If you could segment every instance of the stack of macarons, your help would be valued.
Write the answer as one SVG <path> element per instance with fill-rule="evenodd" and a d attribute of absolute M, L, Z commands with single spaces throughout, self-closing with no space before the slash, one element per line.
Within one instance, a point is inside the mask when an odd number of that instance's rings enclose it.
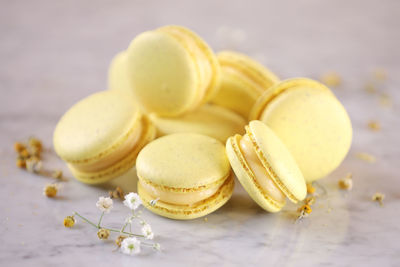
<path fill-rule="evenodd" d="M 165 26 L 137 35 L 125 51 L 118 53 L 111 62 L 109 70 L 109 90 L 96 93 L 82 100 L 69 109 L 60 120 L 54 132 L 54 146 L 57 153 L 68 165 L 75 177 L 82 182 L 92 184 L 101 183 L 121 175 L 136 165 L 138 181 L 138 192 L 147 208 L 156 214 L 175 219 L 193 219 L 211 213 L 226 203 L 233 193 L 235 176 L 258 205 L 269 212 L 276 212 L 282 209 L 287 198 L 295 204 L 306 197 L 306 184 L 326 176 L 339 166 L 350 148 L 352 136 L 351 122 L 343 106 L 329 89 L 319 82 L 306 78 L 295 78 L 282 81 L 264 66 L 245 55 L 230 51 L 225 51 L 215 54 L 206 42 L 189 29 L 179 26 Z"/>

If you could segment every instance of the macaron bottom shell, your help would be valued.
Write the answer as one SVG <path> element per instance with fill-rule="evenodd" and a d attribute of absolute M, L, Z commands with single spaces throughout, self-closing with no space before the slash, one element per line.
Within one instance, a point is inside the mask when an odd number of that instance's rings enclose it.
<path fill-rule="evenodd" d="M 261 207 L 265 210 L 271 212 L 277 212 L 281 210 L 285 204 L 285 202 L 281 203 L 277 201 L 270 196 L 263 191 L 265 191 L 257 181 L 257 179 L 242 154 L 240 147 L 240 141 L 241 137 L 237 135 L 228 139 L 226 147 L 228 156 L 231 162 L 232 167 L 239 181 L 244 188 L 249 194 L 252 199 Z"/>
<path fill-rule="evenodd" d="M 148 119 L 146 116 L 143 116 L 141 120 L 142 126 L 142 132 L 137 142 L 129 154 L 122 159 L 104 169 L 96 171 L 87 172 L 79 170 L 72 165 L 74 164 L 67 164 L 73 175 L 78 181 L 88 184 L 98 184 L 106 182 L 121 175 L 127 171 L 135 165 L 136 159 L 139 153 L 144 146 L 155 138 L 156 134 L 156 130 L 154 126 Z"/>
<path fill-rule="evenodd" d="M 181 220 L 186 220 L 198 218 L 209 214 L 220 208 L 222 206 L 229 200 L 232 195 L 234 187 L 234 176 L 230 175 L 226 180 L 219 188 L 217 192 L 210 197 L 207 198 L 192 205 L 179 205 L 167 203 L 160 200 L 156 201 L 155 205 L 151 205 L 150 201 L 157 199 L 155 197 L 150 195 L 143 187 L 139 180 L 138 185 L 138 192 L 142 200 L 145 207 L 154 213 L 167 218 Z"/>

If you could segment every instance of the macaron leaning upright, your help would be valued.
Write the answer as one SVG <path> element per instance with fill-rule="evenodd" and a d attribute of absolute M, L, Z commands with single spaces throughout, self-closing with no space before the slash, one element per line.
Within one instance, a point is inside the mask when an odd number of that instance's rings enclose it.
<path fill-rule="evenodd" d="M 213 138 L 198 134 L 180 133 L 162 137 L 150 143 L 140 152 L 137 160 L 138 192 L 146 208 L 159 215 L 173 219 L 186 220 L 204 216 L 216 210 L 226 203 L 231 197 L 234 185 L 234 180 L 224 146 L 221 142 Z"/>
<path fill-rule="evenodd" d="M 217 54 L 217 56 L 221 69 L 221 80 L 219 89 L 210 102 L 232 110 L 243 116 L 243 117 L 247 119 L 253 105 L 261 94 L 271 86 L 279 82 L 278 77 L 264 66 L 247 56 L 240 53 L 229 51 L 223 51 Z"/>
<path fill-rule="evenodd" d="M 158 136 L 161 136 L 176 133 L 195 133 L 207 135 L 215 138 L 224 143 L 226 142 L 227 138 L 237 133 L 242 133 L 246 124 L 246 120 L 236 113 L 226 108 L 219 106 L 210 104 L 206 104 L 196 110 L 179 117 L 161 117 L 150 113 L 149 118 L 153 123 L 157 129 Z"/>
<path fill-rule="evenodd" d="M 216 58 L 211 48 L 198 35 L 186 28 L 179 26 L 165 26 L 155 30 L 145 32 L 137 36 L 131 43 L 127 51 L 128 55 L 127 61 L 128 73 L 134 97 L 137 99 L 141 109 L 148 113 L 154 113 L 160 116 L 167 116 L 171 117 L 181 115 L 195 109 L 212 97 L 218 88 L 220 69 Z"/>
<path fill-rule="evenodd" d="M 259 121 L 251 121 L 246 128 L 246 135 L 236 135 L 229 138 L 226 144 L 227 154 L 233 169 L 237 177 L 244 188 L 258 205 L 269 212 L 278 212 L 286 205 L 286 197 L 295 203 L 299 202 L 305 198 L 307 193 L 306 184 L 303 176 L 294 159 L 285 146 L 269 127 Z"/>
<path fill-rule="evenodd" d="M 79 181 L 90 184 L 95 184 L 105 182 L 122 174 L 134 166 L 138 154 L 143 146 L 155 138 L 155 129 L 151 122 L 139 112 L 135 106 L 132 98 L 126 93 L 113 90 L 108 90 L 93 94 L 80 101 L 69 109 L 62 117 L 58 123 L 54 132 L 53 142 L 56 153 L 66 162 L 72 173 Z"/>
<path fill-rule="evenodd" d="M 345 109 L 331 91 L 324 85 L 316 81 L 305 78 L 294 78 L 279 83 L 267 90 L 255 103 L 250 115 L 250 120 L 260 120 L 270 127 L 286 146 L 295 159 L 308 183 L 324 177 L 337 168 L 344 159 L 350 148 L 352 137 L 352 128 L 350 119 Z"/>
<path fill-rule="evenodd" d="M 129 77 L 127 71 L 127 52 L 125 51 L 121 51 L 114 56 L 110 64 L 108 72 L 108 89 L 113 90 L 118 90 L 126 92 L 129 94 L 132 94 L 132 91 Z"/>

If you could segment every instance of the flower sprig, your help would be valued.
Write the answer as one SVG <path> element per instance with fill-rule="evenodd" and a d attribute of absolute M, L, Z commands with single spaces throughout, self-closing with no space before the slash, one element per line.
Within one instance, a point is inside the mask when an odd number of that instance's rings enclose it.
<path fill-rule="evenodd" d="M 98 230 L 97 235 L 99 239 L 104 240 L 108 239 L 111 232 L 120 233 L 116 239 L 115 242 L 122 252 L 129 255 L 134 255 L 140 253 L 142 247 L 149 247 L 160 252 L 160 243 L 148 242 L 148 240 L 153 240 L 154 234 L 151 227 L 141 216 L 142 212 L 138 209 L 142 203 L 142 202 L 138 194 L 130 192 L 132 193 L 125 195 L 124 205 L 128 207 L 131 211 L 131 213 L 126 219 L 124 223 L 120 229 L 106 227 L 102 225 L 102 221 L 105 214 L 110 212 L 113 207 L 113 200 L 109 197 L 100 197 L 96 204 L 96 205 L 100 210 L 102 212 L 97 223 L 97 224 L 88 219 L 77 212 L 74 212 L 73 216 L 67 216 L 64 220 L 64 227 L 72 227 L 76 222 L 75 216 L 90 224 Z M 141 229 L 141 234 L 133 233 L 132 226 L 134 220 L 140 221 Z"/>

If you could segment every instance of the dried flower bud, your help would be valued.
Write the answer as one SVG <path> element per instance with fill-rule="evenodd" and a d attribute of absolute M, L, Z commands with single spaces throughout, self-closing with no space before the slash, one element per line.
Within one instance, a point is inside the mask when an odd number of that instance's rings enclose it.
<path fill-rule="evenodd" d="M 313 211 L 312 210 L 310 206 L 311 205 L 306 204 L 302 206 L 298 209 L 298 211 L 303 212 L 309 214 Z"/>
<path fill-rule="evenodd" d="M 311 197 L 307 197 L 305 200 L 305 204 L 309 205 L 310 206 L 314 204 L 315 203 L 315 199 L 312 195 Z"/>
<path fill-rule="evenodd" d="M 67 216 L 66 218 L 65 216 L 63 223 L 65 227 L 69 228 L 73 227 L 76 221 L 75 220 L 74 216 Z"/>
<path fill-rule="evenodd" d="M 20 158 L 19 157 L 16 161 L 16 166 L 20 168 L 25 168 L 26 166 L 26 161 L 24 159 Z"/>
<path fill-rule="evenodd" d="M 367 92 L 371 94 L 373 94 L 377 92 L 377 90 L 374 84 L 370 83 L 367 83 L 365 86 L 366 93 Z"/>
<path fill-rule="evenodd" d="M 41 141 L 36 138 L 32 137 L 28 139 L 28 145 L 32 148 L 36 148 L 40 153 L 41 151 L 43 146 L 42 145 Z"/>
<path fill-rule="evenodd" d="M 56 170 L 52 172 L 51 175 L 53 178 L 57 179 L 61 179 L 63 178 L 63 174 L 61 170 Z"/>
<path fill-rule="evenodd" d="M 307 193 L 310 194 L 314 194 L 316 190 L 315 186 L 314 188 L 312 184 L 313 183 L 307 183 Z"/>
<path fill-rule="evenodd" d="M 30 172 L 35 173 L 39 173 L 41 171 L 42 167 L 42 161 L 37 157 L 32 157 L 26 160 L 26 169 Z"/>
<path fill-rule="evenodd" d="M 352 175 L 350 172 L 345 178 L 339 180 L 338 185 L 340 189 L 346 190 L 350 191 L 351 190 L 353 186 Z"/>
<path fill-rule="evenodd" d="M 338 73 L 331 71 L 332 72 L 328 72 L 322 75 L 320 79 L 322 83 L 326 84 L 329 87 L 335 87 L 340 85 L 341 83 L 341 78 Z"/>
<path fill-rule="evenodd" d="M 109 235 L 110 235 L 110 231 L 107 229 L 102 228 L 98 230 L 97 234 L 98 238 L 104 240 L 108 239 Z"/>
<path fill-rule="evenodd" d="M 381 81 L 383 81 L 387 79 L 387 74 L 386 70 L 382 68 L 377 68 L 379 69 L 375 69 L 373 73 L 375 79 Z"/>
<path fill-rule="evenodd" d="M 380 206 L 383 206 L 383 201 L 385 197 L 386 196 L 382 193 L 378 192 L 376 193 L 372 196 L 372 200 L 375 201 L 379 202 Z"/>
<path fill-rule="evenodd" d="M 15 142 L 14 145 L 14 150 L 18 153 L 19 153 L 24 150 L 26 150 L 26 146 L 23 144 L 19 142 Z"/>
<path fill-rule="evenodd" d="M 368 128 L 374 131 L 379 131 L 381 128 L 381 126 L 379 122 L 377 121 L 372 120 L 368 122 Z"/>
<path fill-rule="evenodd" d="M 50 198 L 54 198 L 57 195 L 58 187 L 56 184 L 50 184 L 46 185 L 43 191 L 43 194 L 48 197 Z"/>
<path fill-rule="evenodd" d="M 119 247 L 121 247 L 122 240 L 123 241 L 126 237 L 127 236 L 120 235 L 120 237 L 119 235 L 115 241 L 116 245 Z"/>
<path fill-rule="evenodd" d="M 19 156 L 25 159 L 29 158 L 30 156 L 30 154 L 27 149 L 23 149 L 19 152 Z"/>
<path fill-rule="evenodd" d="M 109 197 L 112 198 L 117 198 L 123 200 L 124 198 L 124 193 L 122 189 L 118 186 L 115 190 L 111 191 L 109 191 Z"/>
<path fill-rule="evenodd" d="M 372 155 L 367 153 L 357 153 L 356 156 L 360 159 L 369 163 L 373 163 L 377 161 L 376 160 L 375 156 Z"/>

